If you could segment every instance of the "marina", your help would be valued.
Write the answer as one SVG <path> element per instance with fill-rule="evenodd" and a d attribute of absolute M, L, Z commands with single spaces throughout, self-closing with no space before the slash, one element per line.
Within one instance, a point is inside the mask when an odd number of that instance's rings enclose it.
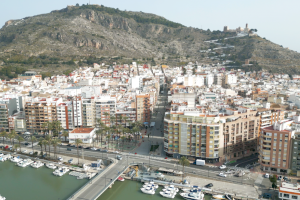
<path fill-rule="evenodd" d="M 66 199 L 79 189 L 83 185 L 87 183 L 88 179 L 83 179 L 79 180 L 75 178 L 77 177 L 67 175 L 60 177 L 55 176 L 52 174 L 53 170 L 46 167 L 41 167 L 38 169 L 30 166 L 24 167 L 20 167 L 14 162 L 8 160 L 5 162 L 0 162 L 0 173 L 1 179 L 0 188 L 0 195 L 8 200 L 15 199 L 29 200 L 36 199 L 41 199 L 46 200 L 61 199 Z M 19 163 L 22 159 L 18 159 Z M 30 163 L 30 160 L 25 163 Z"/>

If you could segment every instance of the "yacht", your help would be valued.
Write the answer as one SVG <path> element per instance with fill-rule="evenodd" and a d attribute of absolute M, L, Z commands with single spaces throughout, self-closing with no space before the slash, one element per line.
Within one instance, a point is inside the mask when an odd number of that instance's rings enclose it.
<path fill-rule="evenodd" d="M 174 198 L 176 194 L 176 192 L 174 191 L 167 190 L 165 191 L 160 191 L 160 195 L 167 198 Z"/>
<path fill-rule="evenodd" d="M 60 168 L 55 170 L 53 173 L 55 176 L 62 176 L 68 172 L 69 170 L 70 169 L 66 167 L 62 167 Z"/>
<path fill-rule="evenodd" d="M 18 166 L 23 167 L 27 167 L 27 166 L 32 164 L 34 162 L 30 159 L 24 159 L 24 160 L 17 163 Z"/>
<path fill-rule="evenodd" d="M 2 153 L 0 153 L 0 157 L 1 157 L 5 154 Z"/>
<path fill-rule="evenodd" d="M 184 199 L 193 200 L 203 200 L 204 198 L 204 194 L 201 192 L 191 192 L 189 193 L 180 193 L 180 194 Z"/>
<path fill-rule="evenodd" d="M 13 157 L 12 156 L 11 161 L 17 163 L 23 160 L 23 158 L 22 160 L 19 156 L 17 157 Z"/>
<path fill-rule="evenodd" d="M 6 200 L 6 198 L 0 195 L 0 200 Z"/>
<path fill-rule="evenodd" d="M 154 187 L 156 190 L 158 187 L 158 185 L 156 184 L 153 183 L 155 182 L 151 182 L 149 183 L 145 183 L 143 186 L 144 188 L 149 187 Z"/>
<path fill-rule="evenodd" d="M 174 187 L 174 185 L 171 185 L 163 187 L 166 188 L 162 190 L 164 191 L 168 191 L 167 190 L 178 192 L 179 190 L 179 189 Z"/>
<path fill-rule="evenodd" d="M 56 166 L 55 165 L 51 163 L 47 163 L 46 166 L 48 168 L 52 169 L 56 169 L 58 167 Z"/>
<path fill-rule="evenodd" d="M 45 163 L 39 162 L 41 161 L 37 161 L 33 163 L 30 165 L 34 168 L 39 168 L 45 165 L 43 164 Z"/>
<path fill-rule="evenodd" d="M 141 188 L 141 191 L 146 194 L 151 194 L 151 195 L 155 194 L 155 191 L 156 189 L 152 187 L 143 188 L 145 187 Z"/>
<path fill-rule="evenodd" d="M 125 179 L 120 176 L 119 176 L 117 180 L 123 182 Z"/>

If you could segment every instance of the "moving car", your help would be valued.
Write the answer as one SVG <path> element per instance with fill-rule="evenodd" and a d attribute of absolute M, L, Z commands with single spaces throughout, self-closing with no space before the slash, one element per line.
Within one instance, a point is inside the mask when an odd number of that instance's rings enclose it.
<path fill-rule="evenodd" d="M 222 169 L 226 169 L 226 166 L 224 165 L 222 165 L 218 168 Z"/>
<path fill-rule="evenodd" d="M 223 177 L 227 177 L 227 175 L 225 173 L 221 172 L 217 175 Z"/>
<path fill-rule="evenodd" d="M 203 187 L 209 188 L 214 186 L 212 185 L 214 184 L 210 183 L 206 185 Z"/>
<path fill-rule="evenodd" d="M 119 160 L 122 160 L 122 157 L 119 155 L 118 155 L 115 157 Z"/>

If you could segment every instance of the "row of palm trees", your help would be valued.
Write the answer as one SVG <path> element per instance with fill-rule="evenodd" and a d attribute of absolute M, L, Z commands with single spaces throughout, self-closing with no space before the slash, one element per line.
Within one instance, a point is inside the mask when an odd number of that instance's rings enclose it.
<path fill-rule="evenodd" d="M 106 118 L 104 122 L 100 119 L 102 118 L 97 119 L 97 126 L 98 130 L 96 132 L 96 137 L 94 141 L 93 139 L 93 144 L 97 143 L 98 144 L 100 140 L 100 143 L 102 148 L 103 139 L 105 138 L 108 143 L 108 148 L 109 146 L 110 140 L 116 137 L 119 139 L 121 139 L 123 144 L 123 149 L 125 141 L 129 141 L 127 142 L 133 141 L 133 139 L 137 142 L 142 124 L 142 123 L 138 121 L 132 122 L 127 120 L 130 119 L 126 116 L 124 117 L 120 115 L 116 118 L 116 117 L 112 115 L 110 117 L 108 113 L 104 113 L 104 114 Z M 129 129 L 126 125 L 130 125 L 128 126 L 133 128 Z M 108 121 L 110 121 L 109 125 Z M 125 126 L 124 124 L 125 121 Z"/>

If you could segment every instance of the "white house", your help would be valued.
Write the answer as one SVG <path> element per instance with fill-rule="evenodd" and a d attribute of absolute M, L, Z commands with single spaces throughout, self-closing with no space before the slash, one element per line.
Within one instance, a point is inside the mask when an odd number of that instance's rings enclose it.
<path fill-rule="evenodd" d="M 96 137 L 95 132 L 95 128 L 77 128 L 75 129 L 69 133 L 69 143 L 75 143 L 76 138 L 77 139 L 81 139 L 83 143 L 92 143 L 92 139 Z"/>

